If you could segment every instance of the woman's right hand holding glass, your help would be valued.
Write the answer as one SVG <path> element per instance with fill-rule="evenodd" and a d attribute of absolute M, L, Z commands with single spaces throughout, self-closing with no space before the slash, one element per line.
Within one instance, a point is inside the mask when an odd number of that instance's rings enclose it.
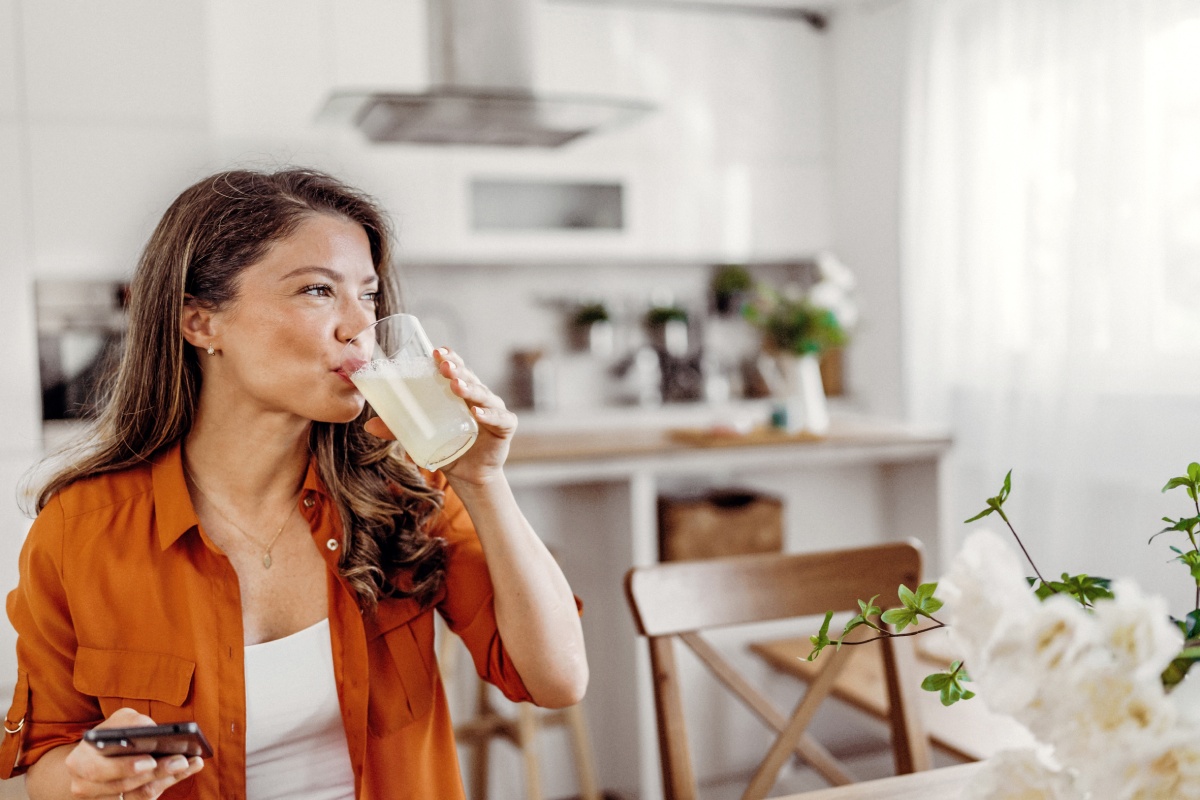
<path fill-rule="evenodd" d="M 92 745 L 82 741 L 66 756 L 65 765 L 70 777 L 72 794 L 79 798 L 122 798 L 126 800 L 153 800 L 161 795 L 166 789 L 203 769 L 203 760 L 198 757 L 187 758 L 181 754 L 157 758 L 147 755 L 105 756 Z M 155 724 L 154 720 L 129 708 L 121 708 L 96 727 L 132 727 Z"/>

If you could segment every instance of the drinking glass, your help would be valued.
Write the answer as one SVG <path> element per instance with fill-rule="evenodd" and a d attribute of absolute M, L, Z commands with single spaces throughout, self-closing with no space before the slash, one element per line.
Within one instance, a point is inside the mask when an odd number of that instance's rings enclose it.
<path fill-rule="evenodd" d="M 369 404 L 395 435 L 406 452 L 418 466 L 432 470 L 448 465 L 468 450 L 477 438 L 478 426 L 464 400 L 453 394 L 449 380 L 440 374 L 433 358 L 433 348 L 418 319 L 410 314 L 395 314 L 376 321 L 354 337 L 345 347 L 340 360 L 342 372 L 354 383 Z"/>

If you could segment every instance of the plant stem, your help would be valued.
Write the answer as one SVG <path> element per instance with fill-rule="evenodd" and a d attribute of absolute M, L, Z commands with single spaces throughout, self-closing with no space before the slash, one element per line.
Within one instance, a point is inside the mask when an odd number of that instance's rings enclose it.
<path fill-rule="evenodd" d="M 859 645 L 882 640 L 888 638 L 895 638 L 913 636 L 929 632 L 946 626 L 945 624 L 934 620 L 937 625 L 907 632 L 896 633 L 886 632 L 882 635 L 867 639 L 852 641 L 844 641 L 839 644 L 848 646 L 853 645 Z"/>
<path fill-rule="evenodd" d="M 1198 547 L 1193 532 L 1189 529 L 1188 534 L 1192 544 L 1194 551 L 1200 551 L 1200 547 Z M 1200 610 L 1200 584 L 1196 586 L 1195 604 L 1195 608 Z M 1196 508 L 1198 517 L 1200 517 L 1200 497 L 1197 496 L 1198 493 L 1193 493 L 1193 498 Z"/>
<path fill-rule="evenodd" d="M 1044 578 L 1041 574 L 1017 533 L 1009 521 L 1006 515 L 1001 512 L 1001 517 L 1005 522 L 1034 571 L 1041 584 L 1051 589 L 1052 593 L 1057 593 Z"/>

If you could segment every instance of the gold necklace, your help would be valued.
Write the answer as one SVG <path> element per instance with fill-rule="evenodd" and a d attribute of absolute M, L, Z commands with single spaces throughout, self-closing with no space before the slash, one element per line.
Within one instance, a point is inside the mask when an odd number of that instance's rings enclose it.
<path fill-rule="evenodd" d="M 206 499 L 213 510 L 247 539 L 253 545 L 263 550 L 262 562 L 264 569 L 269 569 L 272 564 L 271 550 L 277 541 L 296 510 L 297 502 L 290 502 L 288 513 L 280 526 L 265 548 L 252 537 L 222 510 L 202 488 L 185 463 L 183 464 L 185 472 L 202 496 Z"/>

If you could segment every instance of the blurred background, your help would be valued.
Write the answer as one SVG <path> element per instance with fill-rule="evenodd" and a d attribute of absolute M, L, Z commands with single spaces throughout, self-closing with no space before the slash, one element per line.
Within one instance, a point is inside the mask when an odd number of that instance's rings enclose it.
<path fill-rule="evenodd" d="M 942 461 L 937 505 L 948 526 L 930 535 L 950 548 L 1013 468 L 1011 514 L 1045 573 L 1133 574 L 1188 611 L 1195 586 L 1163 546 L 1145 544 L 1163 517 L 1197 512 L 1160 487 L 1200 454 L 1200 3 L 1190 0 L 358 0 L 0 0 L 0 302 L 10 374 L 0 385 L 4 430 L 0 446 L 0 584 L 15 585 L 17 553 L 30 520 L 19 509 L 20 477 L 77 425 L 106 356 L 120 346 L 124 284 L 155 221 L 181 189 L 219 168 L 303 165 L 327 170 L 378 197 L 394 217 L 405 302 L 436 339 L 456 347 L 481 377 L 520 407 L 528 431 L 631 425 L 741 424 L 769 413 L 769 390 L 752 371 L 761 341 L 739 314 L 718 309 L 713 280 L 729 264 L 774 287 L 811 286 L 820 256 L 833 254 L 852 273 L 856 323 L 825 379 L 835 412 L 943 430 L 954 442 Z M 829 533 L 804 547 L 834 546 L 847 538 L 835 510 L 817 518 Z M 659 340 L 647 319 L 655 309 L 674 309 L 675 338 Z M 0 635 L 0 690 L 14 679 L 11 630 Z M 824 501 L 854 504 L 849 486 Z M 609 778 L 638 767 L 601 763 Z M 597 305 L 609 325 L 592 330 Z"/>

